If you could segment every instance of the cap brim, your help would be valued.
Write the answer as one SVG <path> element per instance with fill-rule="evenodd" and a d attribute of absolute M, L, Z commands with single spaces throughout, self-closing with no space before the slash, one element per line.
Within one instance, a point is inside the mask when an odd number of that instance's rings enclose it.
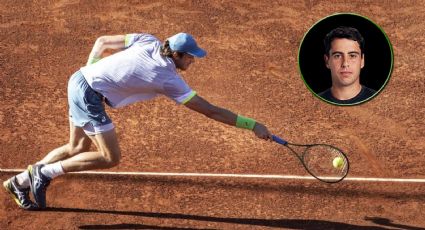
<path fill-rule="evenodd" d="M 207 52 L 204 50 L 200 48 L 197 48 L 199 49 L 190 52 L 186 52 L 193 56 L 198 58 L 202 58 L 206 56 Z"/>

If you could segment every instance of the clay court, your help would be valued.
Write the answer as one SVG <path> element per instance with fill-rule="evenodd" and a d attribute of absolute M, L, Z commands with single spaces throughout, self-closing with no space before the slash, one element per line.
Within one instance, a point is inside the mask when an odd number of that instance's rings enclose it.
<path fill-rule="evenodd" d="M 425 7 L 423 1 L 272 1 L 144 1 L 127 0 L 99 1 L 58 0 L 23 1 L 1 0 L 0 9 L 0 131 L 0 169 L 24 168 L 42 158 L 47 152 L 69 141 L 66 90 L 68 78 L 85 63 L 95 40 L 98 36 L 143 32 L 154 34 L 162 40 L 180 31 L 190 32 L 208 52 L 208 57 L 196 61 L 182 76 L 195 91 L 212 103 L 256 119 L 267 125 L 272 132 L 295 143 L 326 143 L 338 146 L 347 153 L 351 164 L 349 177 L 382 178 L 425 178 L 425 57 Z M 0 194 L 0 229 L 313 229 L 425 229 L 425 183 L 346 181 L 331 185 L 312 180 L 301 180 L 159 176 L 65 175 L 53 181 L 47 193 L 49 210 L 32 212 L 20 210 L 4 190 Z M 225 125 L 206 118 L 164 97 L 160 97 L 150 101 L 108 111 L 117 128 L 122 152 L 121 165 L 107 171 L 120 172 L 223 173 L 232 174 L 283 175 L 307 175 L 297 159 L 286 149 L 276 144 L 258 139 L 252 132 Z M 319 19 L 337 12 L 353 12 L 366 16 L 382 27 L 390 39 L 394 53 L 394 69 L 387 86 L 375 99 L 357 106 L 345 107 L 334 106 L 317 99 L 305 86 L 297 67 L 298 48 L 306 31 Z M 14 174 L 1 172 L 0 179 L 5 180 Z"/>

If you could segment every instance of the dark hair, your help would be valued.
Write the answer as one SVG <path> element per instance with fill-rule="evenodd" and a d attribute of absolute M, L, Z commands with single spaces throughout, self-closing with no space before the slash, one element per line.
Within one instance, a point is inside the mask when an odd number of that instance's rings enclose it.
<path fill-rule="evenodd" d="M 168 57 L 170 57 L 171 58 L 174 52 L 176 52 L 180 58 L 181 57 L 182 57 L 184 53 L 183 52 L 179 52 L 175 51 L 172 50 L 169 45 L 169 41 L 167 39 L 161 47 L 161 55 Z"/>
<path fill-rule="evenodd" d="M 364 46 L 365 42 L 364 39 L 360 33 L 356 28 L 350 27 L 341 26 L 334 29 L 327 34 L 324 39 L 325 53 L 325 55 L 329 55 L 329 52 L 331 48 L 331 44 L 334 39 L 339 38 L 344 38 L 349 39 L 355 41 L 357 41 L 359 45 L 361 50 L 361 54 L 364 54 Z"/>

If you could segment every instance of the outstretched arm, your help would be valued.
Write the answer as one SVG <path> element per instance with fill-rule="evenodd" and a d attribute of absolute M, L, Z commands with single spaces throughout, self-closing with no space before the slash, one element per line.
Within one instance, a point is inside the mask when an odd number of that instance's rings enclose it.
<path fill-rule="evenodd" d="M 121 49 L 125 48 L 125 35 L 115 35 L 113 36 L 102 36 L 98 38 L 97 39 L 93 47 L 88 59 L 87 64 L 88 65 L 92 64 L 96 62 L 102 58 L 102 56 L 103 52 L 107 49 Z"/>
<path fill-rule="evenodd" d="M 226 109 L 218 107 L 209 103 L 208 101 L 197 95 L 196 95 L 186 103 L 185 106 L 194 111 L 201 113 L 210 118 L 223 123 L 233 126 L 241 127 L 242 128 L 246 128 L 254 131 L 255 135 L 260 138 L 267 140 L 272 140 L 271 134 L 268 130 L 264 125 L 249 118 L 244 117 L 236 114 Z"/>

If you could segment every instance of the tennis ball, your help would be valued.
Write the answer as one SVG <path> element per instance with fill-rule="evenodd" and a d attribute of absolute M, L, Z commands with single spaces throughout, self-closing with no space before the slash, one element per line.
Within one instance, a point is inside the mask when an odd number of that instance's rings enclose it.
<path fill-rule="evenodd" d="M 342 168 L 342 167 L 344 163 L 343 158 L 341 157 L 335 157 L 333 160 L 332 165 L 333 163 L 333 167 L 338 169 Z"/>

